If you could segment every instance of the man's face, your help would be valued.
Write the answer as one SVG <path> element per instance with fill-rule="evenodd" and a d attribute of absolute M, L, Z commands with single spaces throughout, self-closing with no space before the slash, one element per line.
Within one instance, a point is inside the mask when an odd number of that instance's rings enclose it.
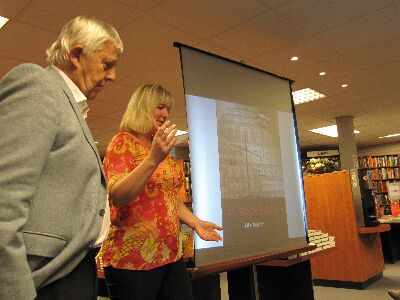
<path fill-rule="evenodd" d="M 94 99 L 100 90 L 105 87 L 107 81 L 115 81 L 115 68 L 118 57 L 118 50 L 112 42 L 106 42 L 104 48 L 96 52 L 89 56 L 85 55 L 81 55 L 79 58 L 79 65 L 76 84 L 88 100 Z"/>

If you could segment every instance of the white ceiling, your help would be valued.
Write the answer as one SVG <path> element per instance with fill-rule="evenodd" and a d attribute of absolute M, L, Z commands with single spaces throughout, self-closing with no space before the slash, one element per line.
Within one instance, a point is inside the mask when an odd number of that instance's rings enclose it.
<path fill-rule="evenodd" d="M 400 132 L 400 0 L 113 0 L 20 0 L 16 1 L 0 0 L 0 15 L 12 19 L 0 32 L 0 77 L 4 76 L 11 67 L 23 62 L 32 62 L 45 65 L 45 50 L 56 38 L 63 24 L 76 15 L 93 15 L 114 25 L 120 33 L 125 49 L 118 66 L 116 82 L 112 84 L 90 103 L 88 123 L 102 152 L 116 131 L 131 94 L 136 87 L 144 83 L 160 83 L 171 91 L 177 102 L 171 118 L 183 130 L 186 126 L 182 81 L 178 49 L 171 45 L 176 41 L 237 61 L 244 61 L 248 65 L 281 75 L 294 81 L 293 90 L 310 87 L 328 96 L 323 100 L 296 106 L 296 111 L 300 143 L 303 149 L 337 148 L 338 140 L 307 131 L 314 128 L 335 124 L 335 116 L 353 115 L 355 128 L 361 132 L 356 135 L 357 147 L 400 141 L 400 137 L 389 139 L 378 139 L 379 136 Z M 291 62 L 290 58 L 295 55 L 301 58 L 298 62 Z M 322 77 L 317 74 L 324 70 L 327 74 Z M 348 88 L 341 88 L 342 83 L 348 83 Z"/>

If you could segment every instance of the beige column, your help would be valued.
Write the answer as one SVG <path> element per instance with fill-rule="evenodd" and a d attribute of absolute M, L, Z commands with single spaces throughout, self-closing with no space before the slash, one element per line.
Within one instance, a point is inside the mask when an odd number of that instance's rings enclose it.
<path fill-rule="evenodd" d="M 354 168 L 354 156 L 357 156 L 357 148 L 355 138 L 353 120 L 353 116 L 343 116 L 339 117 L 336 117 L 336 121 L 338 134 L 338 138 L 340 158 L 341 166 L 342 170 L 349 170 Z"/>

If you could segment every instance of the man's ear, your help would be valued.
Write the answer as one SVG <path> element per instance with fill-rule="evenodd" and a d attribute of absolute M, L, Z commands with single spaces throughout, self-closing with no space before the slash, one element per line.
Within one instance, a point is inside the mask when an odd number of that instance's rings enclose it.
<path fill-rule="evenodd" d="M 78 68 L 80 64 L 80 59 L 83 54 L 83 46 L 81 45 L 74 45 L 71 49 L 69 55 L 69 59 L 74 68 Z"/>

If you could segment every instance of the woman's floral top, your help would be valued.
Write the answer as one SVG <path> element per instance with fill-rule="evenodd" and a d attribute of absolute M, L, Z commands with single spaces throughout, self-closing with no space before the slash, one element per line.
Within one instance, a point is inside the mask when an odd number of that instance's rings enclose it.
<path fill-rule="evenodd" d="M 182 171 L 178 172 L 173 158 L 169 155 L 157 168 L 143 190 L 138 197 L 125 206 L 120 208 L 114 206 L 110 198 L 111 218 L 111 226 L 108 237 L 101 248 L 102 262 L 103 267 L 111 266 L 118 269 L 139 270 L 146 270 L 155 268 L 179 260 L 182 254 L 179 245 L 179 219 L 177 209 L 177 193 L 183 182 L 184 175 Z M 126 132 L 121 132 L 115 135 L 107 149 L 104 161 L 104 168 L 107 180 L 107 191 L 111 190 L 115 183 L 122 179 L 140 164 L 149 153 L 149 149 L 143 146 L 130 134 Z"/>

